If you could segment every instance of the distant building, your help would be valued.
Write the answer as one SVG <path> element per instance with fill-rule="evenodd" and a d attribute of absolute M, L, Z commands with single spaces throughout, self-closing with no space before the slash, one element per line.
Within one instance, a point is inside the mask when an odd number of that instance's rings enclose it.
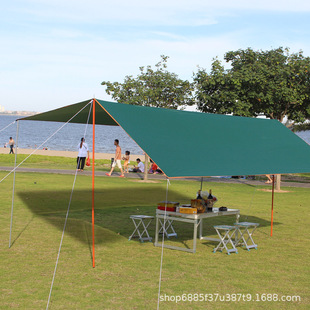
<path fill-rule="evenodd" d="M 5 110 L 5 109 L 1 104 L 0 106 L 0 112 L 4 112 Z"/>

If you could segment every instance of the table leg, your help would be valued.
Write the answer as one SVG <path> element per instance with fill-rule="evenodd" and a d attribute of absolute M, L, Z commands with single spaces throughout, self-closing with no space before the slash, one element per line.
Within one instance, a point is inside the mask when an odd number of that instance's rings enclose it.
<path fill-rule="evenodd" d="M 196 246 L 197 236 L 197 232 L 198 220 L 195 220 L 194 224 L 194 228 L 193 241 L 193 253 L 197 252 L 196 251 Z"/>
<path fill-rule="evenodd" d="M 203 218 L 202 220 L 201 218 L 200 222 L 199 226 L 200 224 L 199 233 L 199 239 L 202 239 L 203 227 Z"/>
<path fill-rule="evenodd" d="M 238 234 L 239 230 L 238 228 L 235 234 L 235 242 L 236 244 L 239 240 Z M 240 215 L 241 214 L 236 214 L 236 223 L 238 224 L 239 223 Z"/>
<path fill-rule="evenodd" d="M 158 242 L 159 228 L 159 219 L 156 215 L 156 222 L 155 237 L 155 246 Z"/>
<path fill-rule="evenodd" d="M 236 223 L 239 223 L 240 214 L 236 214 Z"/>

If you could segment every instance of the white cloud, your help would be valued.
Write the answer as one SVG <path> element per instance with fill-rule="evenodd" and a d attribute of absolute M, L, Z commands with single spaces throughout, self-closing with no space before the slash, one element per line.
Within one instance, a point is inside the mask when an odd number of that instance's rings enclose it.
<path fill-rule="evenodd" d="M 0 15 L 1 48 L 0 53 L 0 104 L 9 109 L 8 102 L 13 110 L 25 110 L 25 101 L 30 110 L 43 111 L 89 98 L 94 95 L 98 98 L 111 100 L 100 84 L 103 80 L 122 81 L 126 75 L 137 75 L 140 66 L 153 65 L 159 61 L 162 54 L 169 56 L 168 70 L 177 73 L 181 78 L 190 80 L 198 65 L 209 69 L 213 57 L 222 57 L 226 51 L 250 47 L 257 49 L 267 49 L 280 46 L 289 46 L 293 52 L 303 49 L 310 56 L 310 47 L 306 40 L 289 37 L 285 31 L 270 42 L 269 34 L 262 34 L 261 38 L 254 36 L 251 27 L 224 29 L 221 23 L 223 18 L 228 19 L 233 16 L 235 21 L 249 11 L 288 12 L 295 11 L 310 12 L 310 2 L 297 0 L 293 3 L 286 1 L 211 1 L 205 0 L 137 1 L 106 1 L 56 0 L 52 1 L 34 0 L 9 1 Z M 214 31 L 218 25 L 221 31 Z M 257 25 L 253 20 L 252 28 Z"/>
<path fill-rule="evenodd" d="M 74 102 L 95 95 L 99 98 L 112 98 L 105 96 L 104 87 L 99 84 L 104 80 L 122 81 L 126 75 L 137 75 L 139 66 L 150 65 L 154 66 L 160 59 L 161 53 L 170 56 L 167 69 L 176 73 L 182 78 L 191 80 L 193 71 L 197 69 L 197 65 L 207 67 L 211 59 L 217 55 L 221 55 L 229 48 L 235 48 L 236 44 L 232 34 L 221 37 L 205 37 L 193 39 L 182 38 L 173 41 L 159 40 L 139 40 L 128 42 L 121 42 L 104 39 L 100 37 L 89 37 L 87 41 L 63 40 L 41 38 L 37 42 L 35 38 L 24 38 L 14 42 L 8 41 L 4 44 L 10 47 L 10 51 L 17 51 L 12 53 L 6 52 L 6 63 L 10 64 L 0 77 L 0 85 L 7 85 L 1 92 L 1 100 L 6 101 L 14 97 L 14 110 L 24 109 L 25 97 L 36 110 L 42 111 L 59 106 L 57 98 L 73 96 Z M 22 47 L 23 54 L 19 53 Z M 14 65 L 15 69 L 11 70 Z"/>

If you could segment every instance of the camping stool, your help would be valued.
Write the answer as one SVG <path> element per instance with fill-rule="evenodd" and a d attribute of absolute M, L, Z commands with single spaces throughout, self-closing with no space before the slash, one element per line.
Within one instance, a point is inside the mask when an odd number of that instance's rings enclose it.
<path fill-rule="evenodd" d="M 131 215 L 130 217 L 134 223 L 135 229 L 129 238 L 129 241 L 133 238 L 137 237 L 141 241 L 139 242 L 148 241 L 152 242 L 152 237 L 150 237 L 148 232 L 147 229 L 154 218 L 153 216 L 141 215 Z M 137 231 L 138 235 L 134 235 Z M 142 237 L 145 233 L 146 237 Z M 141 231 L 142 229 L 142 233 Z"/>
<path fill-rule="evenodd" d="M 221 253 L 224 248 L 226 250 L 228 255 L 230 255 L 230 253 L 234 252 L 238 255 L 238 252 L 232 239 L 235 234 L 237 230 L 237 226 L 221 225 L 216 225 L 214 227 L 220 239 L 220 243 L 214 248 L 213 253 L 215 253 L 218 249 Z M 228 245 L 230 244 L 232 248 L 228 249 L 227 245 Z"/>
<path fill-rule="evenodd" d="M 162 222 L 160 218 L 159 217 L 160 227 L 159 234 L 165 234 L 168 239 L 170 238 L 168 237 L 177 237 L 177 234 L 174 229 L 172 224 L 173 222 L 173 220 L 168 219 L 164 220 L 164 223 Z M 169 228 L 171 232 L 169 234 L 168 232 Z"/>
<path fill-rule="evenodd" d="M 252 248 L 258 249 L 257 248 L 257 244 L 255 244 L 253 239 L 252 236 L 254 232 L 259 225 L 259 223 L 244 222 L 240 222 L 234 224 L 237 230 L 237 236 L 239 232 L 240 234 L 240 236 L 237 240 L 234 246 L 241 245 L 245 246 L 248 251 Z M 248 244 L 249 240 L 251 244 Z"/>

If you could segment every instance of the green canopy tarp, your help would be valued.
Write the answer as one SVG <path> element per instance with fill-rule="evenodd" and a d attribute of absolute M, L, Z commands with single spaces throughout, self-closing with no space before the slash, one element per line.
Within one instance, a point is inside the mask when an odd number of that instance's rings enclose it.
<path fill-rule="evenodd" d="M 136 106 L 118 103 L 96 100 L 96 124 L 105 125 L 120 125 L 127 133 L 153 160 L 164 172 L 169 177 L 190 177 L 236 175 L 252 175 L 298 173 L 310 172 L 310 146 L 279 122 L 275 120 L 261 119 L 212 114 Z M 32 120 L 66 122 L 92 100 L 82 102 L 25 118 L 22 120 Z M 71 122 L 76 123 L 86 123 L 91 105 L 87 105 Z"/>

